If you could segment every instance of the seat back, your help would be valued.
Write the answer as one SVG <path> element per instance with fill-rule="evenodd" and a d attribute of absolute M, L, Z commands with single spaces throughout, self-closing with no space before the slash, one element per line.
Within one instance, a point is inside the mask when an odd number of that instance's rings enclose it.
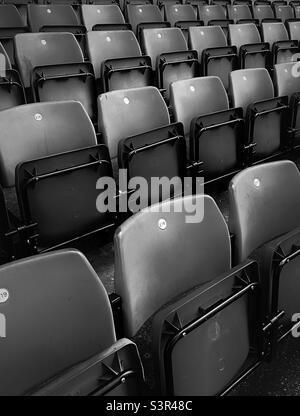
<path fill-rule="evenodd" d="M 1 4 L 0 7 L 0 30 L 7 28 L 20 28 L 25 26 L 22 17 L 19 12 L 16 6 L 12 4 Z"/>
<path fill-rule="evenodd" d="M 250 9 L 248 5 L 230 5 L 232 6 L 227 6 L 228 16 L 229 19 L 234 20 L 234 22 L 237 22 L 238 20 L 247 19 L 252 19 L 252 15 Z"/>
<path fill-rule="evenodd" d="M 38 32 L 45 26 L 75 26 L 79 25 L 79 21 L 77 16 L 74 10 L 71 5 L 57 5 L 53 4 L 47 5 L 28 5 L 28 21 L 32 32 Z"/>
<path fill-rule="evenodd" d="M 240 262 L 247 258 L 254 249 L 282 234 L 289 232 L 300 225 L 300 175 L 298 169 L 294 163 L 289 161 L 280 161 L 259 165 L 246 169 L 234 177 L 231 182 L 229 188 L 230 210 L 229 220 L 230 230 L 235 236 L 234 242 L 235 250 L 235 261 Z"/>
<path fill-rule="evenodd" d="M 208 48 L 215 48 L 227 46 L 227 42 L 225 34 L 220 26 L 205 26 L 201 27 L 189 27 L 189 39 L 191 48 L 197 51 L 200 62 L 201 60 L 203 51 Z"/>
<path fill-rule="evenodd" d="M 300 18 L 300 5 L 295 5 L 294 8 L 295 18 Z"/>
<path fill-rule="evenodd" d="M 278 22 L 274 23 L 270 23 L 264 22 L 262 24 L 262 33 L 263 41 L 269 43 L 271 48 L 275 42 L 289 40 L 288 32 L 283 23 Z"/>
<path fill-rule="evenodd" d="M 30 79 L 32 70 L 36 67 L 46 65 L 77 63 L 84 61 L 83 55 L 79 45 L 74 35 L 70 33 L 30 33 L 28 34 L 19 34 L 15 36 L 15 47 L 16 59 L 25 88 L 30 87 Z"/>
<path fill-rule="evenodd" d="M 253 16 L 254 18 L 259 20 L 260 23 L 263 19 L 273 19 L 274 17 L 274 13 L 272 8 L 271 5 L 258 4 L 252 6 L 253 12 Z"/>
<path fill-rule="evenodd" d="M 114 91 L 102 94 L 98 98 L 98 122 L 99 130 L 103 132 L 104 140 L 109 149 L 111 160 L 116 159 L 117 155 L 119 141 L 133 135 L 136 135 L 169 124 L 170 120 L 167 107 L 158 89 L 150 86 L 148 87 Z"/>
<path fill-rule="evenodd" d="M 275 17 L 280 19 L 284 22 L 286 20 L 295 18 L 294 12 L 292 7 L 288 5 L 275 5 L 274 9 L 275 11 Z"/>
<path fill-rule="evenodd" d="M 73 101 L 61 101 L 57 102 L 38 103 L 19 106 L 9 109 L 0 112 L 0 123 L 2 127 L 0 134 L 1 182 L 4 187 L 14 186 L 15 168 L 17 164 L 24 161 L 42 157 L 57 153 L 95 145 L 96 143 L 96 135 L 91 121 L 86 111 L 83 107 L 81 103 Z"/>
<path fill-rule="evenodd" d="M 260 35 L 258 30 L 255 24 L 253 23 L 249 23 L 245 24 L 241 24 L 229 25 L 229 36 L 230 44 L 233 45 L 237 46 L 238 49 L 243 45 L 255 43 L 260 43 L 261 41 Z"/>
<path fill-rule="evenodd" d="M 95 31 L 87 33 L 87 47 L 90 60 L 93 65 L 96 78 L 99 79 L 101 74 L 101 67 L 104 61 L 109 59 L 141 56 L 141 50 L 137 40 L 133 32 L 128 30 L 115 30 L 113 31 Z"/>
<path fill-rule="evenodd" d="M 203 21 L 205 26 L 209 24 L 207 23 L 212 20 L 222 20 L 227 18 L 226 15 L 226 10 L 220 5 L 201 5 L 198 7 L 199 13 L 199 19 Z"/>
<path fill-rule="evenodd" d="M 144 210 L 134 216 L 121 225 L 116 232 L 114 241 L 115 249 L 115 279 L 117 292 L 121 294 L 123 302 L 124 323 L 126 334 L 133 336 L 145 322 L 149 318 L 160 308 L 175 297 L 196 286 L 205 283 L 230 269 L 230 242 L 229 235 L 225 221 L 216 204 L 211 197 L 200 194 L 163 202 L 160 206 L 155 205 Z M 187 213 L 195 212 L 195 206 L 199 209 L 199 221 L 191 223 L 186 220 Z M 141 238 L 146 233 L 148 238 Z M 184 244 L 177 243 L 184 240 Z"/>
<path fill-rule="evenodd" d="M 0 286 L 9 293 L 9 302 L 0 303 L 0 312 L 5 315 L 7 323 L 7 337 L 0 342 L 0 361 L 1 377 L 6 381 L 1 383 L 0 390 L 0 395 L 21 395 L 67 368 L 87 359 L 112 345 L 116 341 L 113 319 L 109 301 L 105 288 L 85 257 L 79 252 L 75 250 L 63 250 L 43 255 L 31 257 L 5 265 L 0 268 Z"/>
<path fill-rule="evenodd" d="M 288 63 L 284 63 L 278 64 L 274 66 L 274 74 L 275 96 L 289 96 L 289 98 L 295 93 L 300 93 L 300 86 L 299 67 L 299 63 L 290 62 Z"/>
<path fill-rule="evenodd" d="M 151 4 L 127 4 L 127 12 L 128 20 L 131 25 L 133 31 L 137 34 L 137 26 L 142 23 L 152 23 L 156 22 L 158 23 L 163 21 L 163 17 L 157 5 Z"/>
<path fill-rule="evenodd" d="M 153 28 L 151 29 L 144 29 L 141 36 L 142 38 L 142 43 L 145 54 L 151 56 L 152 66 L 155 70 L 157 59 L 161 54 L 166 53 L 172 52 L 187 51 L 187 46 L 186 41 L 182 32 L 179 28 Z"/>
<path fill-rule="evenodd" d="M 293 22 L 288 22 L 287 24 L 290 35 L 290 37 L 292 40 L 296 40 L 299 41 L 300 39 L 300 22 L 298 21 L 291 21 Z"/>
<path fill-rule="evenodd" d="M 118 5 L 114 4 L 108 5 L 82 5 L 81 10 L 83 23 L 87 30 L 87 31 L 91 31 L 93 27 L 98 24 L 121 24 L 125 23 L 124 17 Z"/>
<path fill-rule="evenodd" d="M 170 101 L 174 114 L 175 120 L 183 123 L 185 134 L 188 137 L 190 129 L 190 125 L 193 118 L 198 116 L 228 109 L 229 105 L 228 98 L 224 87 L 219 77 L 209 76 L 207 77 L 201 77 L 187 80 L 183 80 L 172 83 L 170 89 Z"/>
<path fill-rule="evenodd" d="M 165 12 L 166 20 L 170 22 L 172 26 L 174 26 L 176 22 L 183 21 L 194 21 L 197 19 L 197 15 L 192 5 L 186 4 L 180 5 L 182 4 L 166 4 L 165 7 Z"/>
<path fill-rule="evenodd" d="M 233 71 L 229 76 L 230 92 L 234 107 L 242 107 L 246 111 L 248 106 L 258 101 L 266 100 L 274 97 L 274 89 L 272 81 L 268 71 L 264 68 L 253 68 L 249 69 L 245 69 Z"/>

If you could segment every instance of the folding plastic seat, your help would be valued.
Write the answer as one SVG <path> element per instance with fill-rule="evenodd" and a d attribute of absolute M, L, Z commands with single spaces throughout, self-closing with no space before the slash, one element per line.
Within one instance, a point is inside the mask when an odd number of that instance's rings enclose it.
<path fill-rule="evenodd" d="M 245 5 L 249 7 L 252 7 L 252 0 L 233 0 L 232 5 Z"/>
<path fill-rule="evenodd" d="M 300 21 L 293 20 L 295 21 L 290 21 L 286 23 L 287 28 L 291 39 L 299 42 L 300 40 Z M 298 58 L 294 59 L 297 60 Z"/>
<path fill-rule="evenodd" d="M 145 28 L 166 27 L 170 27 L 170 23 L 163 21 L 163 16 L 159 9 L 157 5 L 151 4 L 138 4 L 140 5 L 132 4 L 127 4 L 127 11 L 128 21 L 131 25 L 132 29 L 136 35 L 139 40 L 140 38 L 140 32 Z"/>
<path fill-rule="evenodd" d="M 219 4 L 214 4 L 210 5 L 203 5 L 205 6 L 200 5 L 198 9 L 199 11 L 199 18 L 203 21 L 205 26 L 208 25 L 219 25 L 224 28 L 225 28 L 231 23 L 235 23 L 231 20 L 227 19 L 226 13 L 226 9 Z"/>
<path fill-rule="evenodd" d="M 167 100 L 169 95 L 169 87 L 171 83 L 179 79 L 191 78 L 199 74 L 199 66 L 197 52 L 193 50 L 188 50 L 187 44 L 182 31 L 178 28 L 154 28 L 152 29 L 144 29 L 141 36 L 142 47 L 145 54 L 150 56 L 153 70 L 156 70 L 156 77 L 158 87 L 165 90 Z"/>
<path fill-rule="evenodd" d="M 254 20 L 252 16 L 250 9 L 248 5 L 229 5 L 231 6 L 227 6 L 228 17 L 229 19 L 234 21 L 234 23 L 253 23 L 258 24 L 258 21 Z"/>
<path fill-rule="evenodd" d="M 13 38 L 17 33 L 21 33 L 28 32 L 28 28 L 24 22 L 20 14 L 15 6 L 11 4 L 5 5 L 0 5 L 0 40 L 2 44 L 6 50 L 10 59 L 11 63 L 14 64 L 14 57 Z"/>
<path fill-rule="evenodd" d="M 272 81 L 268 72 L 265 68 L 256 68 L 233 71 L 230 75 L 230 93 L 234 107 L 242 107 L 246 118 L 247 142 L 249 150 L 249 163 L 257 162 L 266 159 L 274 157 L 283 151 L 285 144 L 285 115 L 288 108 L 288 97 L 280 97 L 274 98 L 274 90 Z"/>
<path fill-rule="evenodd" d="M 300 5 L 295 5 L 294 8 L 295 18 L 299 19 L 300 17 Z"/>
<path fill-rule="evenodd" d="M 237 68 L 238 62 L 237 50 L 236 46 L 228 46 L 225 34 L 220 26 L 205 26 L 203 27 L 193 27 L 189 28 L 189 39 L 191 48 L 197 51 L 203 75 L 215 75 L 220 77 L 226 89 L 228 88 L 228 74 Z"/>
<path fill-rule="evenodd" d="M 275 5 L 274 9 L 275 13 L 275 17 L 281 19 L 282 23 L 283 22 L 295 19 L 295 17 L 294 12 L 292 7 L 288 5 Z"/>
<path fill-rule="evenodd" d="M 253 5 L 253 17 L 259 21 L 259 23 L 270 21 L 276 22 L 275 21 L 278 19 L 275 19 L 274 13 L 272 8 L 271 5 L 263 4 L 257 4 Z"/>
<path fill-rule="evenodd" d="M 227 94 L 221 81 L 218 77 L 209 76 L 179 81 L 172 84 L 170 90 L 170 101 L 173 111 L 175 121 L 183 123 L 186 140 L 189 145 L 190 159 L 202 167 L 201 176 L 203 176 L 206 183 L 224 177 L 237 171 L 241 168 L 243 157 L 243 144 L 244 128 L 243 113 L 241 108 L 229 109 L 229 104 Z"/>
<path fill-rule="evenodd" d="M 28 89 L 28 96 L 33 95 L 34 101 L 79 100 L 85 107 L 89 115 L 94 121 L 96 117 L 96 95 L 95 78 L 92 65 L 84 60 L 80 47 L 73 34 L 60 32 L 61 33 L 42 33 L 24 34 L 16 35 L 15 40 L 16 59 L 25 88 Z"/>
<path fill-rule="evenodd" d="M 262 37 L 264 42 L 268 42 L 270 46 L 273 56 L 273 65 L 280 63 L 293 61 L 294 54 L 299 52 L 298 41 L 293 40 L 289 40 L 288 32 L 283 23 L 270 23 L 262 22 Z"/>
<path fill-rule="evenodd" d="M 87 37 L 87 45 L 89 58 L 94 68 L 95 75 L 101 91 L 105 91 L 144 86 L 153 84 L 153 75 L 150 56 L 142 56 L 141 50 L 138 42 L 133 32 L 128 30 L 115 30 L 113 31 L 98 31 L 88 32 Z"/>
<path fill-rule="evenodd" d="M 0 389 L 0 396 L 39 395 L 86 395 L 137 394 L 143 382 L 143 371 L 136 345 L 127 339 L 116 340 L 112 311 L 105 288 L 87 260 L 78 250 L 62 250 L 51 253 L 31 257 L 5 265 L 0 268 L 0 281 L 9 301 L 0 303 L 0 310 L 5 315 L 8 335 L 1 343 L 0 348 L 1 353 L 0 366 L 3 379 Z M 54 378 L 59 375 L 58 381 Z"/>
<path fill-rule="evenodd" d="M 197 19 L 197 10 L 194 9 L 192 5 L 186 4 L 181 5 L 175 4 L 165 4 L 165 20 L 169 21 L 172 25 L 181 28 L 187 35 L 187 29 L 191 26 L 199 26 L 204 24 Z"/>
<path fill-rule="evenodd" d="M 167 107 L 159 91 L 154 87 L 140 88 L 110 92 L 100 95 L 98 99 L 99 125 L 103 134 L 104 143 L 108 146 L 115 173 L 117 175 L 116 163 L 118 157 L 119 167 L 127 169 L 127 177 L 128 183 L 132 177 L 142 177 L 149 181 L 154 177 L 183 177 L 186 164 L 186 157 L 185 142 L 182 127 L 177 123 L 171 125 Z M 141 190 L 141 202 L 145 207 L 149 202 L 149 195 Z M 170 196 L 169 188 L 164 191 Z M 164 200 L 164 194 L 160 196 Z"/>
<path fill-rule="evenodd" d="M 225 10 L 226 6 L 231 4 L 231 0 L 211 0 L 210 3 L 212 5 L 219 5 L 223 7 L 224 7 Z"/>
<path fill-rule="evenodd" d="M 158 383 L 162 394 L 179 396 L 184 395 L 212 395 L 221 393 L 240 375 L 242 366 L 247 364 L 251 344 L 253 348 L 253 359 L 257 354 L 254 339 L 249 331 L 247 302 L 252 312 L 257 292 L 257 274 L 255 262 L 244 263 L 241 267 L 231 270 L 230 249 L 230 239 L 226 224 L 216 204 L 210 196 L 199 195 L 180 198 L 147 208 L 128 220 L 119 227 L 115 235 L 115 279 L 117 293 L 121 295 L 125 330 L 126 336 L 139 335 L 144 324 L 153 336 L 152 351 Z M 199 220 L 191 223 L 187 219 L 188 212 L 195 214 L 196 205 L 201 212 Z M 233 286 L 243 275 L 248 277 L 238 289 L 234 291 Z M 259 322 L 254 312 L 254 322 Z M 141 238 L 147 232 L 148 239 Z"/>
<path fill-rule="evenodd" d="M 32 32 L 47 31 L 67 31 L 76 34 L 84 33 L 84 27 L 80 26 L 77 15 L 73 9 L 70 5 L 28 5 L 28 21 Z"/>
<path fill-rule="evenodd" d="M 267 42 L 262 43 L 258 29 L 255 24 L 251 23 L 247 24 L 241 24 L 229 25 L 229 40 L 231 45 L 235 45 L 238 49 L 239 52 L 240 68 L 267 68 L 269 65 L 270 55 L 270 51 L 269 46 Z"/>
<path fill-rule="evenodd" d="M 284 63 L 275 65 L 274 70 L 274 79 L 275 91 L 277 96 L 285 96 L 285 95 L 289 97 L 289 104 L 290 108 L 288 118 L 288 131 L 290 143 L 289 143 L 291 147 L 298 147 L 300 144 L 299 140 L 300 136 L 300 120 L 299 113 L 300 91 L 299 65 L 297 61 L 297 63 Z"/>
<path fill-rule="evenodd" d="M 258 260 L 260 266 L 262 283 L 262 296 L 266 327 L 264 331 L 271 344 L 272 339 L 281 339 L 292 327 L 292 316 L 298 308 L 300 288 L 299 279 L 300 200 L 300 178 L 299 171 L 296 165 L 289 161 L 279 161 L 250 168 L 237 175 L 232 181 L 229 188 L 230 214 L 229 218 L 230 230 L 234 235 L 234 251 L 236 263 L 249 256 Z"/>
<path fill-rule="evenodd" d="M 87 30 L 88 31 L 95 30 L 99 30 L 128 29 L 129 25 L 125 23 L 124 17 L 118 5 L 114 4 L 108 5 L 81 5 L 81 11 L 83 23 Z"/>
<path fill-rule="evenodd" d="M 25 94 L 24 88 L 22 83 L 18 72 L 12 68 L 9 58 L 6 52 L 1 43 L 0 44 L 0 110 L 12 107 L 26 103 Z"/>

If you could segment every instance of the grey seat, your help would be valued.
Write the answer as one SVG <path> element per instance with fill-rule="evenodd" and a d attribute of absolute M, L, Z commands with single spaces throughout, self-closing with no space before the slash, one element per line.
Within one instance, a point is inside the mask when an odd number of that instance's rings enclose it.
<path fill-rule="evenodd" d="M 16 6 L 12 4 L 0 4 L 0 40 L 4 47 L 9 57 L 10 61 L 14 64 L 14 48 L 13 39 L 16 34 L 28 32 L 28 28 L 22 17 L 19 12 Z"/>
<path fill-rule="evenodd" d="M 91 64 L 85 61 L 80 47 L 73 34 L 60 32 L 61 33 L 43 33 L 21 34 L 15 36 L 15 43 L 16 59 L 28 97 L 36 101 L 79 100 L 85 107 L 93 122 L 96 118 L 96 112 L 95 97 L 96 93 L 95 78 Z"/>
<path fill-rule="evenodd" d="M 289 107 L 290 105 L 288 120 L 289 144 L 293 147 L 298 147 L 300 135 L 299 134 L 300 122 L 298 114 L 299 114 L 300 85 L 299 70 L 299 64 L 295 62 L 296 63 L 284 63 L 275 65 L 274 70 L 274 76 L 275 94 L 278 96 L 283 96 L 285 95 L 289 97 Z"/>
<path fill-rule="evenodd" d="M 268 71 L 264 68 L 256 68 L 254 69 L 248 69 L 233 71 L 230 75 L 230 93 L 234 107 L 243 107 L 246 120 L 247 136 L 247 140 L 250 147 L 250 161 L 252 162 L 275 156 L 283 150 L 285 137 L 283 136 L 285 117 L 288 101 L 287 97 L 282 97 L 274 98 L 274 89 L 272 81 Z"/>
<path fill-rule="evenodd" d="M 275 17 L 281 19 L 282 21 L 283 22 L 287 22 L 286 21 L 291 19 L 295 19 L 294 11 L 292 7 L 289 5 L 275 5 L 274 9 L 275 13 Z"/>
<path fill-rule="evenodd" d="M 186 40 L 188 40 L 188 28 L 191 26 L 202 26 L 203 22 L 199 21 L 197 18 L 197 10 L 190 4 L 166 4 L 164 10 L 165 8 L 165 19 L 172 24 L 170 26 L 175 26 L 180 28 L 183 32 L 185 36 Z"/>
<path fill-rule="evenodd" d="M 289 38 L 287 30 L 283 23 L 272 23 L 262 22 L 262 37 L 264 42 L 268 42 L 272 51 L 273 55 L 273 65 L 280 63 L 293 61 L 293 56 L 297 53 L 299 53 L 298 41 L 293 40 L 289 40 Z"/>
<path fill-rule="evenodd" d="M 229 73 L 237 68 L 238 62 L 237 50 L 236 46 L 229 46 L 225 34 L 220 26 L 205 26 L 203 27 L 193 27 L 189 28 L 189 38 L 191 47 L 197 51 L 203 75 L 208 76 L 219 76 L 227 90 L 228 87 L 228 79 Z"/>
<path fill-rule="evenodd" d="M 0 311 L 5 315 L 8 335 L 0 344 L 0 366 L 3 379 L 0 389 L 0 396 L 30 394 L 41 385 L 62 372 L 80 363 L 82 368 L 85 361 L 92 365 L 90 358 L 97 355 L 98 379 L 91 372 L 85 377 L 85 383 L 79 378 L 76 394 L 91 393 L 95 384 L 99 390 L 118 378 L 118 372 L 113 376 L 104 366 L 121 357 L 127 361 L 124 367 L 135 369 L 137 382 L 142 383 L 142 371 L 136 347 L 126 355 L 126 350 L 136 346 L 128 341 L 116 342 L 116 338 L 112 312 L 107 294 L 102 283 L 83 254 L 75 250 L 62 250 L 51 253 L 32 257 L 5 265 L 0 268 L 0 283 L 9 295 L 9 302 L 0 304 Z M 118 381 L 113 392 L 122 394 L 138 392 L 134 385 L 125 375 L 122 387 Z M 99 381 L 108 374 L 108 382 Z M 66 388 L 65 395 L 70 392 Z M 55 308 L 52 302 L 55 298 Z"/>
<path fill-rule="evenodd" d="M 115 28 L 126 27 L 124 17 L 118 5 L 116 4 L 91 5 L 87 4 L 86 6 L 85 4 L 81 6 L 82 21 L 88 32 L 96 29 L 97 30 L 110 30 Z"/>
<path fill-rule="evenodd" d="M 128 30 L 113 30 L 111 31 L 98 31 L 88 32 L 87 37 L 87 46 L 89 58 L 94 68 L 95 75 L 99 85 L 100 91 L 106 91 L 146 86 L 153 84 L 153 76 L 150 57 L 146 56 L 142 56 L 141 50 L 138 42 L 133 32 Z"/>
<path fill-rule="evenodd" d="M 244 23 L 242 24 L 229 25 L 229 40 L 231 45 L 235 45 L 238 49 L 239 53 L 240 68 L 268 68 L 269 65 L 270 55 L 269 43 L 262 43 L 259 32 L 255 24 L 251 23 Z"/>
<path fill-rule="evenodd" d="M 163 16 L 159 9 L 157 5 L 151 4 L 135 4 L 129 3 L 131 4 L 127 4 L 127 12 L 128 20 L 132 27 L 132 29 L 136 35 L 139 40 L 141 32 L 144 28 L 163 27 L 169 27 L 170 23 L 164 21 Z"/>
<path fill-rule="evenodd" d="M 221 26 L 226 36 L 227 36 L 228 32 L 228 25 L 234 23 L 234 21 L 227 18 L 225 3 L 226 5 L 225 1 L 223 5 L 219 3 L 213 3 L 209 5 L 202 5 L 198 6 L 199 19 L 204 22 L 204 26 L 210 25 L 217 26 L 215 25 Z M 230 0 L 227 3 L 230 4 Z"/>
<path fill-rule="evenodd" d="M 217 77 L 210 76 L 179 81 L 172 83 L 171 87 L 170 100 L 175 120 L 183 123 L 186 139 L 190 153 L 190 160 L 201 162 L 202 174 L 206 182 L 225 176 L 233 172 L 238 171 L 242 164 L 243 133 L 243 117 L 241 108 L 229 109 L 229 104 L 227 94 L 221 80 Z"/>
<path fill-rule="evenodd" d="M 241 366 L 245 363 L 249 350 L 249 344 L 247 315 L 243 298 L 227 309 L 223 309 L 218 316 L 212 316 L 204 326 L 194 327 L 191 332 L 186 333 L 187 339 L 181 338 L 180 332 L 199 316 L 195 311 L 200 309 L 204 310 L 230 295 L 232 288 L 232 279 L 220 281 L 230 270 L 230 239 L 225 221 L 212 198 L 202 195 L 179 198 L 145 209 L 122 224 L 115 233 L 115 276 L 117 292 L 122 295 L 125 333 L 131 336 L 136 335 L 145 323 L 153 330 L 153 354 L 155 358 L 155 373 L 160 382 L 161 394 L 186 395 L 211 395 L 219 393 L 239 372 Z M 185 218 L 188 212 L 194 215 L 198 203 L 198 221 L 191 223 Z M 220 360 L 227 363 L 223 371 L 219 370 Z M 171 349 L 173 342 L 178 335 L 178 340 Z M 147 232 L 148 239 L 141 238 Z M 216 336 L 216 325 L 220 330 Z M 180 238 L 185 244 L 179 244 Z"/>
<path fill-rule="evenodd" d="M 20 106 L 5 110 L 0 113 L 0 122 L 3 127 L 0 134 L 1 170 L 1 182 L 4 187 L 14 186 L 15 176 L 15 168 L 18 163 L 36 158 L 39 158 L 53 154 L 95 145 L 96 143 L 96 135 L 91 121 L 82 105 L 78 102 L 71 101 L 65 102 L 59 102 L 37 103 Z"/>
<path fill-rule="evenodd" d="M 238 262 L 249 256 L 258 260 L 260 265 L 262 280 L 262 293 L 263 309 L 267 320 L 273 321 L 276 325 L 271 325 L 271 330 L 275 339 L 291 328 L 291 318 L 297 308 L 299 301 L 300 286 L 299 281 L 299 257 L 297 253 L 299 245 L 300 233 L 300 176 L 298 168 L 292 161 L 280 161 L 249 168 L 237 175 L 232 181 L 229 188 L 229 199 L 230 203 L 229 220 L 230 229 L 235 237 L 234 249 L 235 261 Z M 277 313 L 283 310 L 286 315 L 282 320 L 282 314 Z M 270 332 L 266 332 L 270 337 Z"/>
<path fill-rule="evenodd" d="M 275 18 L 273 10 L 270 4 L 256 4 L 252 7 L 253 9 L 253 17 L 259 21 L 259 23 L 261 23 L 269 20 L 274 20 Z"/>
<path fill-rule="evenodd" d="M 232 5 L 228 5 L 227 8 L 228 17 L 229 19 L 234 21 L 234 23 L 255 23 L 255 21 L 252 16 L 249 6 L 245 4 L 236 4 Z"/>

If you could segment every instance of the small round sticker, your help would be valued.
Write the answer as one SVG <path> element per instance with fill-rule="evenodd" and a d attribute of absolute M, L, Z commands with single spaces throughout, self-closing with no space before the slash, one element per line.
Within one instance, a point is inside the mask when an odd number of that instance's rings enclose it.
<path fill-rule="evenodd" d="M 165 219 L 161 218 L 160 220 L 159 218 L 158 225 L 161 230 L 165 230 L 167 228 L 167 224 Z"/>
<path fill-rule="evenodd" d="M 38 113 L 37 112 L 34 116 L 35 120 L 37 121 L 41 121 L 42 119 L 42 115 Z"/>
<path fill-rule="evenodd" d="M 97 9 L 97 13 L 100 14 L 101 12 L 101 10 L 99 9 Z"/>
<path fill-rule="evenodd" d="M 51 14 L 52 13 L 51 9 L 47 9 L 47 13 Z"/>
<path fill-rule="evenodd" d="M 46 40 L 41 40 L 41 44 L 44 45 L 46 45 L 47 41 L 46 43 Z"/>
<path fill-rule="evenodd" d="M 6 302 L 9 298 L 9 293 L 7 289 L 2 288 L 1 290 L 0 288 L 0 303 L 2 303 Z"/>

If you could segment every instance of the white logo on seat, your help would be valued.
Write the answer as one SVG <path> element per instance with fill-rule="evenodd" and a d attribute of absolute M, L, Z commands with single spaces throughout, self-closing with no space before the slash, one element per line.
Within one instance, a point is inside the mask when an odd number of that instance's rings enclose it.
<path fill-rule="evenodd" d="M 99 9 L 97 9 L 97 13 L 100 14 L 101 12 L 101 10 Z"/>
<path fill-rule="evenodd" d="M 142 13 L 144 11 L 140 8 L 138 9 L 139 13 Z"/>
<path fill-rule="evenodd" d="M 245 76 L 242 77 L 244 81 L 247 81 L 247 77 Z"/>
<path fill-rule="evenodd" d="M 47 9 L 47 13 L 49 13 L 49 14 L 53 12 L 49 9 Z"/>
<path fill-rule="evenodd" d="M 128 98 L 126 97 L 125 96 L 124 100 L 123 100 L 126 105 L 128 105 L 130 102 Z"/>
<path fill-rule="evenodd" d="M 260 187 L 260 180 L 257 178 L 255 178 L 253 182 L 255 187 L 258 187 L 256 188 Z"/>
<path fill-rule="evenodd" d="M 46 45 L 47 41 L 46 43 L 46 40 L 41 40 L 41 44 L 44 45 Z"/>
<path fill-rule="evenodd" d="M 195 92 L 195 88 L 192 84 L 190 87 L 190 91 L 193 92 Z"/>
<path fill-rule="evenodd" d="M 7 289 L 1 288 L 0 291 L 0 303 L 2 303 L 6 302 L 9 298 L 9 293 Z"/>
<path fill-rule="evenodd" d="M 157 35 L 157 38 L 161 39 L 162 37 L 162 36 L 159 32 Z"/>
<path fill-rule="evenodd" d="M 111 38 L 108 36 L 107 35 L 106 40 L 107 42 L 111 42 Z"/>
<path fill-rule="evenodd" d="M 34 116 L 35 120 L 37 121 L 41 121 L 42 119 L 42 115 L 40 113 L 36 113 Z"/>
<path fill-rule="evenodd" d="M 159 218 L 158 225 L 158 226 L 161 230 L 165 230 L 167 227 L 167 225 L 166 220 L 161 218 L 160 220 Z"/>
<path fill-rule="evenodd" d="M 178 8 L 176 8 L 173 10 L 177 13 L 178 12 Z"/>

